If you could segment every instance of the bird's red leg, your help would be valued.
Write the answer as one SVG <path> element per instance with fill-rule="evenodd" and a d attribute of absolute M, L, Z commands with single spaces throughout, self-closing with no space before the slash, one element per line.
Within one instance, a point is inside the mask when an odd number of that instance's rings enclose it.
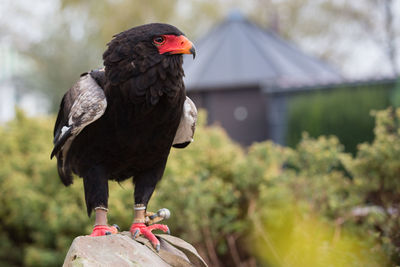
<path fill-rule="evenodd" d="M 140 235 L 142 235 L 150 241 L 153 246 L 156 250 L 157 251 L 159 251 L 160 247 L 160 242 L 152 232 L 154 230 L 160 230 L 164 232 L 169 233 L 169 229 L 167 225 L 157 224 L 155 224 L 148 226 L 144 223 L 146 223 L 145 213 L 146 215 L 146 207 L 142 204 L 136 204 L 134 210 L 135 208 L 135 212 L 133 224 L 131 225 L 130 232 L 132 233 L 133 237 L 134 238 L 135 238 Z"/>
<path fill-rule="evenodd" d="M 95 221 L 95 225 L 92 232 L 90 236 L 100 236 L 119 233 L 118 232 L 119 228 L 117 225 L 109 226 L 107 223 L 107 215 L 108 209 L 103 207 L 96 207 L 95 210 L 95 216 L 96 214 Z"/>

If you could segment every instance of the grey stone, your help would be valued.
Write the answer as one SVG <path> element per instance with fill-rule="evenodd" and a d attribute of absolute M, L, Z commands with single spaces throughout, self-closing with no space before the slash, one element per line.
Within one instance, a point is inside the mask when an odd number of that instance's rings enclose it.
<path fill-rule="evenodd" d="M 83 267 L 130 266 L 158 266 L 162 267 L 167 266 L 181 267 L 192 266 L 197 266 L 206 267 L 207 265 L 197 252 L 194 247 L 179 238 L 166 235 L 156 235 L 160 242 L 160 251 L 157 253 L 146 238 L 139 237 L 134 241 L 129 232 L 123 232 L 118 234 L 97 237 L 83 236 L 75 238 L 66 256 L 63 266 L 68 267 Z"/>

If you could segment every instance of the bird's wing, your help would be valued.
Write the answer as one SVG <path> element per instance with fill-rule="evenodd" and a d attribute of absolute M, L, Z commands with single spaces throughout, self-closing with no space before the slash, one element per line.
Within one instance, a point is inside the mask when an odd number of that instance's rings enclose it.
<path fill-rule="evenodd" d="M 90 72 L 82 75 L 77 83 L 67 91 L 62 100 L 59 111 L 54 130 L 54 148 L 51 154 L 51 158 L 60 152 L 65 156 L 74 138 L 88 125 L 100 118 L 105 112 L 107 105 L 107 101 L 103 90 Z M 95 77 L 97 77 L 101 71 L 97 71 Z"/>
<path fill-rule="evenodd" d="M 184 148 L 190 144 L 193 140 L 197 119 L 197 110 L 195 105 L 192 100 L 187 96 L 184 104 L 182 116 L 175 137 L 173 141 L 173 147 L 178 148 Z"/>

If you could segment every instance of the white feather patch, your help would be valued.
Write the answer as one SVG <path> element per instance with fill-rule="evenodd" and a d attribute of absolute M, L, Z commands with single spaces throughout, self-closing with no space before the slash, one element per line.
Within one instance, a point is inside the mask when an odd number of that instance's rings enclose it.
<path fill-rule="evenodd" d="M 64 126 L 61 130 L 61 134 L 59 138 L 60 140 L 64 135 L 71 127 Z"/>
<path fill-rule="evenodd" d="M 195 130 L 197 119 L 197 110 L 195 105 L 192 100 L 188 97 L 186 97 L 186 99 L 184 103 L 183 111 L 180 123 L 177 130 L 173 143 L 173 145 L 180 144 L 188 142 L 192 142 Z"/>

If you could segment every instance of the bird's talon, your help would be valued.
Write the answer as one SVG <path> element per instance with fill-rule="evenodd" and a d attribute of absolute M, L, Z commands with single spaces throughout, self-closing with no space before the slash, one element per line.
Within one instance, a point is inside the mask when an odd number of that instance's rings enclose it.
<path fill-rule="evenodd" d="M 118 230 L 116 231 L 120 232 L 120 228 L 117 224 L 113 224 L 113 226 Z"/>
<path fill-rule="evenodd" d="M 139 229 L 136 229 L 135 234 L 134 232 L 133 237 L 135 240 L 138 235 L 139 235 L 140 231 Z"/>
<path fill-rule="evenodd" d="M 101 236 L 114 234 L 118 233 L 118 232 L 117 228 L 113 226 L 103 225 L 96 225 L 93 229 L 92 234 L 91 232 L 90 236 Z"/>
<path fill-rule="evenodd" d="M 160 249 L 160 243 L 156 236 L 151 232 L 154 230 L 160 230 L 166 233 L 169 233 L 169 229 L 168 226 L 160 224 L 155 224 L 148 226 L 147 226 L 143 223 L 133 223 L 129 231 L 133 234 L 133 238 L 137 238 L 135 237 L 140 234 L 144 236 L 147 240 L 149 240 L 153 247 L 158 253 Z"/>

